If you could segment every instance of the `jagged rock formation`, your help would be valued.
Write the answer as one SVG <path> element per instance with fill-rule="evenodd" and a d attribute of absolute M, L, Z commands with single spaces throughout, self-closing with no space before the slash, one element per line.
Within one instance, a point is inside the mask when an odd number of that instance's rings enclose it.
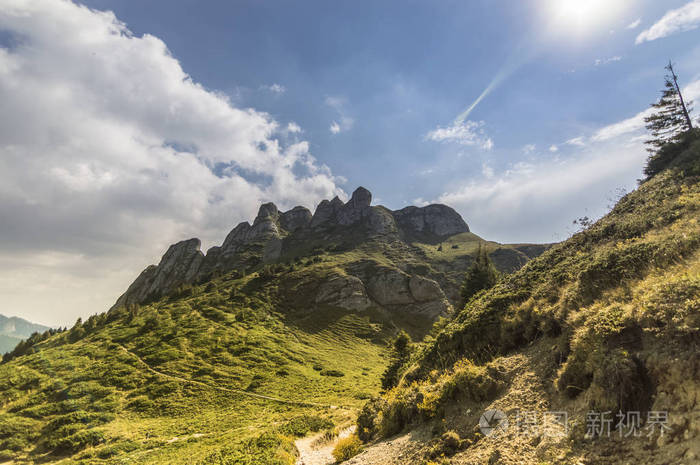
<path fill-rule="evenodd" d="M 470 262 L 470 256 L 463 256 L 448 263 L 437 263 L 431 268 L 411 270 L 400 254 L 417 255 L 416 260 L 426 260 L 424 256 L 408 246 L 413 240 L 436 244 L 452 236 L 469 232 L 469 227 L 456 211 L 446 205 L 410 206 L 394 212 L 381 206 L 371 206 L 372 193 L 360 186 L 345 204 L 338 197 L 320 202 L 314 213 L 300 205 L 282 213 L 272 202 L 261 205 L 253 224 L 241 222 L 228 234 L 222 245 L 210 248 L 205 255 L 200 251 L 200 240 L 192 239 L 172 245 L 157 266 L 148 266 L 114 305 L 141 303 L 168 294 L 180 286 L 203 281 L 214 275 L 234 270 L 251 271 L 264 264 L 297 259 L 314 255 L 314 250 L 332 248 L 337 251 L 354 250 L 373 243 L 375 248 L 399 257 L 392 266 L 380 265 L 373 261 L 361 261 L 347 266 L 344 274 L 333 272 L 302 279 L 303 283 L 287 283 L 285 288 L 301 285 L 306 289 L 303 294 L 315 305 L 329 305 L 349 310 L 361 311 L 371 306 L 434 317 L 448 313 L 458 297 L 458 285 L 444 271 L 464 271 Z M 524 264 L 529 258 L 526 254 L 508 249 L 503 252 L 510 258 L 515 254 L 516 266 Z M 301 307 L 309 302 L 299 302 Z"/>

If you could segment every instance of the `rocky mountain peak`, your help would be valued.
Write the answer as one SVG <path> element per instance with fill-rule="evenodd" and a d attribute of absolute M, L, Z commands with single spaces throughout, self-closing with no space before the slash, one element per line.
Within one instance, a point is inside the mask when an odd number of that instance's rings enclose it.
<path fill-rule="evenodd" d="M 275 204 L 270 202 L 262 204 L 253 223 L 241 222 L 228 234 L 222 245 L 210 248 L 205 257 L 200 250 L 201 242 L 197 239 L 191 239 L 172 245 L 163 256 L 159 265 L 147 267 L 116 304 L 138 302 L 156 295 L 164 295 L 182 284 L 204 279 L 213 273 L 276 261 L 290 243 L 298 244 L 303 243 L 310 237 L 339 237 L 350 234 L 353 241 L 374 238 L 389 238 L 386 240 L 441 240 L 449 236 L 469 231 L 468 226 L 456 211 L 444 205 L 429 205 L 425 207 L 408 207 L 394 212 L 380 206 L 371 207 L 372 193 L 364 187 L 358 187 L 346 203 L 337 197 L 319 203 L 313 215 L 307 208 L 298 206 L 281 213 Z"/>
<path fill-rule="evenodd" d="M 253 223 L 256 224 L 269 218 L 275 220 L 279 217 L 279 212 L 275 204 L 271 202 L 261 204 L 256 218 Z"/>
<path fill-rule="evenodd" d="M 434 204 L 423 207 L 419 207 L 411 206 L 392 212 L 400 230 L 407 234 L 412 235 L 416 234 L 423 235 L 427 234 L 440 237 L 449 236 L 465 232 L 469 232 L 469 227 L 459 214 L 453 208 L 440 204 Z"/>
<path fill-rule="evenodd" d="M 358 209 L 360 208 L 369 207 L 371 203 L 372 195 L 370 191 L 365 188 L 360 186 L 354 191 L 348 204 L 352 205 L 352 208 Z"/>
<path fill-rule="evenodd" d="M 312 217 L 312 213 L 306 208 L 301 206 L 297 206 L 283 213 L 280 217 L 280 223 L 284 231 L 293 232 L 301 228 L 307 227 L 311 223 Z"/>

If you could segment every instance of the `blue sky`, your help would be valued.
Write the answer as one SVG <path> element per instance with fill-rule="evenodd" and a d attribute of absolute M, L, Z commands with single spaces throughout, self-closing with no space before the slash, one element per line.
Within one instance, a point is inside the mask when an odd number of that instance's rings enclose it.
<path fill-rule="evenodd" d="M 445 203 L 457 208 L 477 235 L 502 242 L 548 242 L 562 240 L 573 232 L 572 220 L 583 215 L 600 217 L 621 191 L 634 189 L 645 159 L 643 115 L 662 87 L 665 63 L 672 58 L 689 97 L 700 97 L 700 0 L 379 1 L 150 1 L 115 0 L 0 0 L 0 255 L 0 289 L 7 305 L 0 312 L 50 324 L 66 324 L 78 317 L 105 310 L 147 264 L 156 263 L 168 244 L 186 237 L 201 236 L 205 249 L 218 243 L 237 222 L 252 219 L 260 202 L 275 201 L 282 209 L 301 204 L 313 209 L 322 198 L 348 195 L 359 184 L 373 191 L 375 202 L 396 209 L 408 204 Z M 465 111 L 489 88 L 469 114 Z"/>
<path fill-rule="evenodd" d="M 433 200 L 471 178 L 480 176 L 484 162 L 498 173 L 518 162 L 551 155 L 548 149 L 554 143 L 566 157 L 562 143 L 640 112 L 658 95 L 665 61 L 672 57 L 686 83 L 698 76 L 698 31 L 674 34 L 661 40 L 635 45 L 636 36 L 672 9 L 685 5 L 687 1 L 618 1 L 624 7 L 612 8 L 602 1 L 582 36 L 570 31 L 542 32 L 554 23 L 552 1 L 470 1 L 272 2 L 246 1 L 224 2 L 166 1 L 86 1 L 92 8 L 112 10 L 136 34 L 151 33 L 161 38 L 195 81 L 229 94 L 237 105 L 268 112 L 278 121 L 298 123 L 315 156 L 348 182 L 342 185 L 347 192 L 359 184 L 368 187 L 381 202 L 395 209 L 418 199 Z M 438 126 L 448 126 L 504 68 L 512 73 L 470 114 L 470 119 L 484 122 L 483 130 L 494 143 L 494 150 L 425 141 L 425 135 Z M 561 222 L 555 228 L 547 224 L 523 237 L 490 227 L 483 234 L 499 240 L 554 241 L 563 234 Z M 570 218 L 601 205 L 573 205 Z M 337 135 L 328 130 L 335 120 L 340 126 L 344 117 L 349 123 Z M 635 176 L 620 179 L 619 185 L 629 188 Z M 537 150 L 524 154 L 524 147 L 534 144 Z M 283 93 L 269 90 L 275 83 Z M 605 9 L 615 10 L 606 18 Z M 626 28 L 639 20 L 636 28 Z"/>

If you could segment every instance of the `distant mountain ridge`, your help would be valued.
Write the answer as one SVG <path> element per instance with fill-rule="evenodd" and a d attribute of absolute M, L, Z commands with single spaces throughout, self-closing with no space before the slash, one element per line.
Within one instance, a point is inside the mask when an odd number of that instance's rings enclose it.
<path fill-rule="evenodd" d="M 37 332 L 41 333 L 51 328 L 43 325 L 32 323 L 19 317 L 7 317 L 0 314 L 0 354 L 10 351 L 23 339 L 28 338 L 32 333 Z"/>

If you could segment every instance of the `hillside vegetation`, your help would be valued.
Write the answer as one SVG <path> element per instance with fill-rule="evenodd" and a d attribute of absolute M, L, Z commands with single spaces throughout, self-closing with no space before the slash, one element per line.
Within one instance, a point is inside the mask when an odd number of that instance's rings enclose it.
<path fill-rule="evenodd" d="M 148 305 L 117 309 L 91 319 L 37 345 L 31 355 L 22 356 L 0 366 L 0 392 L 3 398 L 0 419 L 0 449 L 4 458 L 18 461 L 51 461 L 70 456 L 68 463 L 122 462 L 127 459 L 137 463 L 293 463 L 294 449 L 291 439 L 345 421 L 349 411 L 378 389 L 378 377 L 383 368 L 382 326 L 372 321 L 371 315 L 355 315 L 326 309 L 320 322 L 289 321 L 285 315 L 276 312 L 275 281 L 253 274 L 239 278 L 222 277 L 204 285 L 183 289 L 181 293 Z"/>
<path fill-rule="evenodd" d="M 360 187 L 346 205 L 337 199 L 322 202 L 314 215 L 301 207 L 282 213 L 272 204 L 263 204 L 253 225 L 243 222 L 233 230 L 222 245 L 202 254 L 197 238 L 172 245 L 159 264 L 147 267 L 109 312 L 93 316 L 64 332 L 51 331 L 33 336 L 6 355 L 0 369 L 0 461 L 86 463 L 292 464 L 298 456 L 293 439 L 319 430 L 333 438 L 338 429 L 349 426 L 363 403 L 380 392 L 382 374 L 390 360 L 387 345 L 399 330 L 406 330 L 416 341 L 426 335 L 436 318 L 450 316 L 463 274 L 480 244 L 497 259 L 497 266 L 505 272 L 517 269 L 548 246 L 496 244 L 475 236 L 455 211 L 446 206 L 412 207 L 396 212 L 370 205 L 370 193 Z"/>
<path fill-rule="evenodd" d="M 414 346 L 410 357 L 403 366 L 399 383 L 384 395 L 367 403 L 357 422 L 361 436 L 366 440 L 386 437 L 410 429 L 428 432 L 423 446 L 410 460 L 393 463 L 426 463 L 447 453 L 453 463 L 573 463 L 631 463 L 633 457 L 643 463 L 696 463 L 700 456 L 700 411 L 697 404 L 700 383 L 700 141 L 697 133 L 690 133 L 680 142 L 664 148 L 668 167 L 620 200 L 611 212 L 588 229 L 555 246 L 491 288 L 473 297 L 436 336 Z M 477 425 L 482 411 L 495 407 L 507 413 L 511 422 L 518 419 L 518 412 L 535 412 L 539 419 L 549 410 L 566 411 L 569 419 L 561 429 L 566 433 L 555 441 L 541 434 L 523 435 L 512 429 L 496 440 L 482 435 Z M 641 427 L 648 426 L 648 412 L 667 412 L 667 428 L 662 436 L 658 430 L 641 436 L 619 437 L 623 427 L 613 423 L 613 438 L 586 435 L 586 415 L 590 412 L 607 412 L 611 415 L 641 412 Z M 449 428 L 456 431 L 459 447 L 445 448 L 438 436 Z"/>

